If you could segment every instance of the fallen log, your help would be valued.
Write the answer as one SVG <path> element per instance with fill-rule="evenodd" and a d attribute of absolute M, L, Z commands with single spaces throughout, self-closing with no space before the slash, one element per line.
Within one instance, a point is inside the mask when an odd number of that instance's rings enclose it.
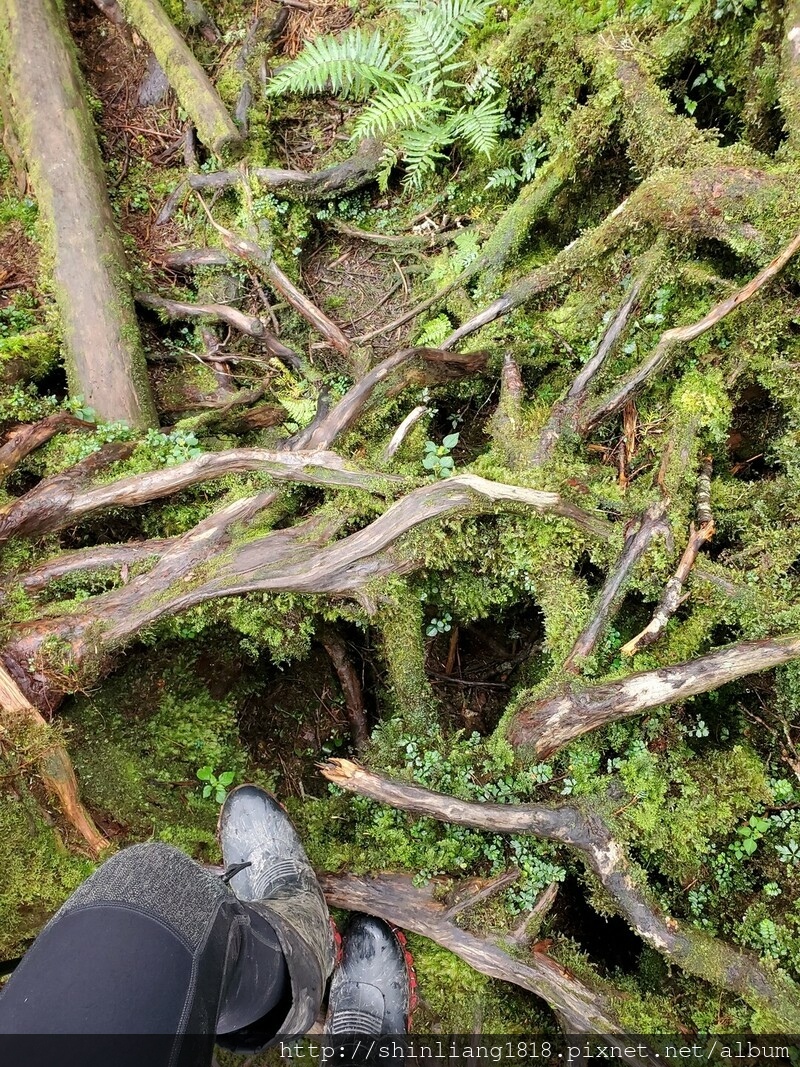
<path fill-rule="evenodd" d="M 105 422 L 124 421 L 139 427 L 158 425 L 128 279 L 128 269 L 106 190 L 106 177 L 62 7 L 50 0 L 7 0 L 0 7 L 0 45 L 15 128 L 21 142 L 49 247 L 67 371 L 72 394 L 81 395 Z"/>
<path fill-rule="evenodd" d="M 36 758 L 38 773 L 48 793 L 55 798 L 68 822 L 81 837 L 95 858 L 110 845 L 97 828 L 81 802 L 78 791 L 77 781 L 71 761 L 64 745 L 53 737 L 48 724 L 39 711 L 27 699 L 4 667 L 0 664 L 0 724 L 5 741 L 13 748 L 17 737 L 24 734 L 26 741 L 40 748 Z"/>
<path fill-rule="evenodd" d="M 539 759 L 547 757 L 577 737 L 615 721 L 638 715 L 652 709 L 686 700 L 693 696 L 714 690 L 741 677 L 771 669 L 800 657 L 800 634 L 783 637 L 743 642 L 722 648 L 690 661 L 659 669 L 632 674 L 616 680 L 532 702 L 523 698 L 509 725 L 507 737 L 513 745 L 523 750 L 531 750 Z"/>
<path fill-rule="evenodd" d="M 691 974 L 736 993 L 775 1023 L 777 1033 L 785 1027 L 791 1033 L 800 1023 L 800 989 L 787 977 L 764 968 L 757 958 L 666 914 L 642 886 L 641 875 L 598 814 L 575 806 L 515 805 L 469 802 L 375 774 L 347 760 L 332 759 L 320 766 L 324 778 L 345 790 L 400 809 L 458 825 L 500 833 L 531 834 L 544 840 L 562 843 L 580 852 L 587 866 L 599 880 L 635 933 L 661 954 Z"/>
<path fill-rule="evenodd" d="M 240 141 L 241 135 L 210 80 L 169 18 L 158 0 L 118 0 L 127 20 L 149 45 L 176 94 L 181 105 L 193 123 L 200 141 L 214 153 L 219 156 L 225 148 Z"/>
<path fill-rule="evenodd" d="M 605 996 L 589 987 L 544 953 L 530 952 L 524 960 L 514 957 L 493 939 L 476 935 L 457 926 L 448 913 L 448 908 L 434 898 L 435 882 L 421 888 L 415 887 L 409 875 L 385 874 L 361 877 L 348 874 L 320 874 L 320 883 L 329 906 L 375 915 L 401 928 L 428 938 L 457 955 L 476 970 L 492 978 L 512 983 L 542 998 L 556 1014 L 565 1032 L 608 1035 L 621 1034 L 622 1029 Z M 655 1057 L 642 1057 L 638 1062 L 656 1064 Z"/>

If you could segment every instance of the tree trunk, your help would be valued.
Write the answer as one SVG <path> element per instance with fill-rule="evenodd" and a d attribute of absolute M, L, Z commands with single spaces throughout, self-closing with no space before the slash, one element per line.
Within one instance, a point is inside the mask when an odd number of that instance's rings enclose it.
<path fill-rule="evenodd" d="M 59 0 L 5 0 L 0 5 L 0 46 L 16 128 L 25 156 L 50 251 L 45 258 L 52 262 L 54 288 L 62 325 L 65 360 L 72 393 L 83 397 L 103 421 L 124 421 L 139 427 L 158 425 L 127 275 L 128 270 L 106 190 L 104 170 L 67 27 Z"/>

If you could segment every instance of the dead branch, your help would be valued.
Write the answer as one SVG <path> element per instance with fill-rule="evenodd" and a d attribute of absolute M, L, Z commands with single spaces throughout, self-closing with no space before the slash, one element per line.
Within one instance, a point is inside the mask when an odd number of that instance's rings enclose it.
<path fill-rule="evenodd" d="M 630 657 L 641 649 L 655 642 L 665 629 L 670 619 L 684 600 L 683 587 L 689 575 L 701 548 L 713 536 L 714 530 L 713 516 L 710 509 L 710 484 L 711 460 L 707 459 L 698 480 L 697 520 L 700 524 L 697 528 L 693 522 L 690 526 L 689 539 L 675 573 L 667 583 L 657 609 L 648 625 L 642 631 L 623 646 L 620 651 L 623 656 Z"/>
<path fill-rule="evenodd" d="M 508 934 L 507 939 L 512 945 L 523 946 L 529 943 L 541 927 L 544 920 L 552 908 L 558 895 L 559 887 L 559 882 L 552 882 L 540 893 L 531 909 L 523 915 L 516 925 Z"/>
<path fill-rule="evenodd" d="M 398 808 L 445 822 L 500 833 L 531 834 L 541 839 L 564 844 L 579 851 L 590 870 L 597 877 L 635 933 L 671 961 L 700 978 L 737 993 L 756 1009 L 764 1010 L 789 1029 L 800 1024 L 800 991 L 788 978 L 764 969 L 756 958 L 665 914 L 642 886 L 638 871 L 598 814 L 575 806 L 513 805 L 468 802 L 371 773 L 348 760 L 332 759 L 321 766 L 322 775 L 340 788 Z"/>
<path fill-rule="evenodd" d="M 205 453 L 195 459 L 158 470 L 126 477 L 97 486 L 86 486 L 86 467 L 79 465 L 42 481 L 25 495 L 0 508 L 0 543 L 12 536 L 38 536 L 63 529 L 86 515 L 111 507 L 137 507 L 189 487 L 227 474 L 260 471 L 279 481 L 285 480 L 307 484 L 375 489 L 387 480 L 401 483 L 405 480 L 397 476 L 369 474 L 347 469 L 337 454 L 319 450 L 276 453 L 256 448 L 239 448 L 216 453 Z"/>
<path fill-rule="evenodd" d="M 800 232 L 798 232 L 780 254 L 744 286 L 731 296 L 719 303 L 697 322 L 685 326 L 672 328 L 664 332 L 650 356 L 612 393 L 595 404 L 580 420 L 580 432 L 585 435 L 611 415 L 620 410 L 651 376 L 663 367 L 672 351 L 677 345 L 695 340 L 721 322 L 726 316 L 751 299 L 770 281 L 775 278 L 800 248 Z"/>
<path fill-rule="evenodd" d="M 422 888 L 413 887 L 411 876 L 384 874 L 368 878 L 351 875 L 320 874 L 320 881 L 329 906 L 376 915 L 397 926 L 433 940 L 458 956 L 476 970 L 493 978 L 512 983 L 544 999 L 554 1011 L 567 1033 L 601 1033 L 605 1035 L 621 1034 L 621 1028 L 603 995 L 580 981 L 544 953 L 530 953 L 523 961 L 512 956 L 497 944 L 460 928 L 448 918 L 446 908 L 433 897 L 433 882 Z M 644 1060 L 655 1065 L 656 1061 Z"/>
<path fill-rule="evenodd" d="M 5 46 L 3 81 L 39 208 L 39 219 L 52 268 L 51 288 L 55 294 L 62 330 L 63 349 L 71 388 L 107 422 L 122 420 L 136 426 L 158 425 L 128 279 L 128 267 L 107 193 L 105 171 L 62 6 L 46 0 L 25 0 L 24 9 L 4 3 L 0 9 L 0 34 Z"/>
<path fill-rule="evenodd" d="M 638 306 L 644 278 L 640 275 L 631 285 L 628 295 L 610 322 L 595 353 L 578 374 L 564 399 L 555 405 L 549 420 L 541 434 L 534 453 L 533 464 L 540 465 L 551 457 L 557 441 L 566 428 L 577 432 L 579 412 L 586 399 L 589 385 L 601 368 L 609 354 L 614 350 L 624 332 L 631 315 Z"/>
<path fill-rule="evenodd" d="M 99 831 L 80 800 L 76 776 L 71 761 L 63 744 L 53 738 L 48 724 L 40 713 L 26 698 L 6 669 L 0 663 L 0 706 L 2 719 L 0 726 L 12 748 L 16 739 L 23 733 L 28 740 L 43 746 L 37 758 L 38 772 L 49 794 L 55 798 L 69 823 L 83 839 L 95 858 L 110 845 Z"/>
<path fill-rule="evenodd" d="M 199 140 L 218 156 L 225 147 L 240 141 L 241 135 L 207 75 L 169 18 L 158 0 L 118 0 L 127 20 L 149 45 L 175 92 L 181 105 L 195 127 Z"/>
<path fill-rule="evenodd" d="M 163 225 L 171 219 L 180 201 L 188 191 L 223 190 L 234 186 L 252 176 L 256 177 L 263 187 L 286 198 L 312 201 L 350 192 L 369 184 L 375 178 L 384 146 L 372 139 L 363 141 L 354 156 L 345 162 L 319 171 L 309 173 L 297 170 L 257 167 L 190 175 L 177 186 L 164 205 L 156 221 L 158 225 Z"/>
<path fill-rule="evenodd" d="M 356 751 L 361 752 L 369 740 L 365 707 L 361 682 L 348 654 L 345 641 L 331 627 L 326 627 L 320 635 L 320 639 L 334 667 L 345 698 L 345 704 L 350 725 L 352 740 Z"/>
<path fill-rule="evenodd" d="M 684 701 L 697 694 L 711 691 L 739 678 L 779 666 L 800 657 L 800 634 L 783 637 L 742 642 L 719 649 L 690 661 L 654 670 L 632 674 L 623 678 L 533 702 L 523 700 L 512 720 L 508 732 L 509 742 L 521 748 L 532 748 L 538 758 L 545 758 L 579 736 L 618 720 L 637 715 L 658 707 Z"/>
<path fill-rule="evenodd" d="M 395 431 L 388 443 L 381 453 L 381 459 L 387 461 L 394 456 L 413 427 L 426 413 L 428 409 L 425 405 L 418 405 L 406 416 Z"/>
<path fill-rule="evenodd" d="M 313 424 L 293 439 L 293 448 L 327 448 L 341 434 L 351 427 L 369 403 L 373 402 L 377 387 L 382 386 L 388 396 L 396 395 L 410 385 L 431 385 L 482 372 L 486 367 L 489 353 L 485 349 L 457 356 L 435 349 L 401 349 L 384 360 L 362 377 L 320 421 Z"/>
<path fill-rule="evenodd" d="M 168 269 L 180 273 L 206 266 L 229 266 L 232 258 L 223 250 L 214 248 L 183 249 L 164 253 L 159 262 Z"/>
<path fill-rule="evenodd" d="M 95 424 L 78 418 L 64 411 L 58 411 L 35 423 L 16 427 L 9 433 L 7 441 L 0 449 L 0 478 L 4 478 L 15 469 L 22 460 L 57 434 L 74 429 L 95 430 Z"/>
<path fill-rule="evenodd" d="M 591 619 L 577 639 L 564 664 L 565 671 L 576 674 L 582 661 L 592 654 L 613 607 L 624 587 L 632 570 L 646 551 L 652 539 L 659 535 L 670 535 L 669 528 L 664 520 L 666 501 L 659 500 L 648 508 L 643 515 L 636 530 L 628 534 L 622 552 L 614 569 L 609 575 L 597 600 Z"/>

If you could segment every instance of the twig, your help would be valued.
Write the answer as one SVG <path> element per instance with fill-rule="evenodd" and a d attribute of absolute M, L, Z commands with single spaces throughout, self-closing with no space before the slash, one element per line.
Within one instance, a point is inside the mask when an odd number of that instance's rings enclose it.
<path fill-rule="evenodd" d="M 450 922 L 461 913 L 473 907 L 482 901 L 496 895 L 515 882 L 519 880 L 521 873 L 519 869 L 514 867 L 487 881 L 482 880 L 480 884 L 482 888 L 474 889 L 466 895 L 447 908 L 442 917 L 446 921 Z"/>
<path fill-rule="evenodd" d="M 356 751 L 362 751 L 368 742 L 369 736 L 362 687 L 356 671 L 350 659 L 345 642 L 333 629 L 326 627 L 321 633 L 320 638 L 337 674 L 345 699 L 345 704 L 350 725 L 353 744 Z"/>

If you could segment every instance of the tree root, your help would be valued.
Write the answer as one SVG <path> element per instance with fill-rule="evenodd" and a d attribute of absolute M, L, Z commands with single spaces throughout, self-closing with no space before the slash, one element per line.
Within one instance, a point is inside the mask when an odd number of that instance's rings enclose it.
<path fill-rule="evenodd" d="M 363 141 L 354 156 L 345 162 L 316 172 L 257 167 L 190 175 L 177 186 L 164 205 L 156 221 L 157 226 L 169 222 L 179 203 L 188 191 L 225 190 L 254 176 L 265 189 L 278 193 L 282 198 L 313 201 L 351 192 L 368 184 L 375 178 L 383 150 L 382 144 L 372 139 Z"/>
<path fill-rule="evenodd" d="M 586 270 L 626 240 L 642 241 L 642 230 L 655 234 L 675 234 L 683 240 L 688 236 L 694 241 L 709 239 L 720 242 L 748 259 L 766 259 L 770 239 L 758 227 L 762 204 L 780 202 L 786 204 L 786 214 L 796 221 L 800 214 L 797 192 L 784 177 L 748 169 L 718 166 L 687 172 L 663 169 L 645 181 L 598 226 L 569 244 L 550 261 L 516 282 L 499 298 L 452 333 L 442 344 L 442 348 L 451 348 L 465 337 L 516 308 L 561 285 L 580 272 Z"/>
<path fill-rule="evenodd" d="M 616 904 L 618 910 L 638 936 L 671 961 L 693 975 L 741 995 L 744 1000 L 774 1022 L 777 1031 L 795 1032 L 800 1022 L 800 991 L 789 979 L 766 970 L 756 958 L 666 915 L 642 887 L 640 874 L 597 813 L 574 806 L 512 805 L 467 802 L 417 786 L 384 778 L 346 760 L 332 759 L 320 767 L 324 778 L 345 790 L 397 808 L 447 822 L 493 832 L 527 834 L 575 848 Z"/>
<path fill-rule="evenodd" d="M 529 953 L 524 961 L 511 955 L 489 937 L 480 937 L 457 926 L 446 906 L 435 900 L 432 883 L 422 888 L 413 887 L 411 876 L 386 874 L 363 877 L 346 874 L 321 874 L 319 878 L 329 906 L 376 915 L 401 928 L 428 938 L 457 955 L 476 970 L 493 978 L 512 983 L 542 998 L 556 1014 L 565 1032 L 612 1035 L 623 1032 L 605 997 L 576 978 L 544 953 Z M 640 1062 L 656 1065 L 657 1060 L 644 1057 Z M 611 1038 L 609 1044 L 619 1044 Z"/>
<path fill-rule="evenodd" d="M 800 657 L 800 634 L 783 637 L 742 642 L 719 649 L 693 660 L 654 670 L 632 674 L 623 678 L 533 702 L 523 699 L 512 719 L 507 733 L 508 739 L 514 746 L 533 750 L 539 759 L 547 757 L 577 737 L 615 721 L 638 715 L 655 708 L 683 701 L 700 693 L 708 692 L 736 679 L 776 667 Z"/>
<path fill-rule="evenodd" d="M 533 456 L 533 465 L 540 465 L 551 457 L 560 436 L 566 428 L 577 432 L 580 409 L 585 402 L 589 386 L 609 355 L 616 347 L 626 328 L 629 318 L 638 305 L 644 279 L 641 276 L 632 283 L 627 297 L 606 329 L 597 351 L 581 370 L 569 390 L 564 400 L 555 405 L 549 420 L 542 431 Z"/>
<path fill-rule="evenodd" d="M 591 655 L 594 650 L 614 604 L 617 600 L 632 570 L 645 552 L 653 538 L 660 535 L 672 536 L 665 521 L 666 501 L 659 500 L 645 511 L 636 530 L 627 536 L 623 550 L 614 569 L 608 576 L 594 608 L 592 617 L 577 639 L 564 664 L 565 671 L 576 674 L 579 670 L 581 662 Z"/>
<path fill-rule="evenodd" d="M 28 734 L 32 728 L 43 747 L 37 758 L 38 772 L 49 794 L 56 799 L 67 821 L 82 838 L 95 858 L 110 845 L 99 831 L 80 800 L 76 778 L 71 761 L 63 744 L 52 738 L 48 724 L 37 709 L 31 705 L 4 667 L 0 664 L 0 708 L 2 712 L 2 729 L 13 745 L 15 733 L 19 733 L 20 727 Z"/>
<path fill-rule="evenodd" d="M 710 540 L 714 532 L 714 524 L 710 506 L 710 484 L 711 462 L 708 458 L 704 463 L 703 470 L 698 480 L 697 528 L 693 522 L 690 526 L 689 539 L 676 571 L 667 583 L 659 605 L 650 623 L 643 630 L 620 649 L 621 655 L 628 657 L 655 642 L 665 630 L 670 619 L 686 598 L 682 594 L 683 588 L 700 550 L 705 543 Z"/>
<path fill-rule="evenodd" d="M 135 507 L 163 498 L 188 487 L 229 474 L 250 471 L 262 471 L 279 480 L 326 486 L 341 486 L 381 491 L 387 481 L 404 483 L 400 476 L 368 474 L 346 469 L 337 454 L 320 450 L 276 453 L 256 448 L 239 448 L 217 453 L 205 453 L 196 459 L 158 470 L 126 477 L 97 486 L 86 487 L 86 468 L 77 467 L 45 479 L 26 494 L 0 509 L 0 543 L 12 536 L 39 536 L 61 530 L 89 514 L 111 507 Z"/>
<path fill-rule="evenodd" d="M 348 653 L 345 641 L 330 627 L 326 627 L 319 637 L 334 667 L 345 698 L 345 705 L 351 730 L 352 741 L 356 751 L 361 752 L 366 745 L 369 738 L 362 686 Z"/>
<path fill-rule="evenodd" d="M 581 417 L 579 429 L 582 434 L 587 434 L 604 420 L 621 409 L 648 380 L 655 373 L 663 367 L 674 347 L 679 344 L 694 341 L 719 323 L 729 314 L 750 300 L 770 281 L 776 277 L 800 248 L 800 232 L 798 232 L 785 248 L 764 268 L 744 286 L 731 296 L 720 302 L 698 321 L 681 327 L 675 327 L 664 332 L 652 353 L 616 390 L 596 403 Z"/>
<path fill-rule="evenodd" d="M 120 569 L 124 575 L 127 568 L 134 564 L 160 558 L 174 542 L 175 538 L 164 538 L 110 545 L 103 545 L 64 552 L 21 574 L 13 576 L 0 587 L 0 594 L 17 585 L 29 592 L 39 592 L 45 590 L 53 582 L 70 574 L 109 569 Z"/>
<path fill-rule="evenodd" d="M 21 461 L 59 433 L 75 429 L 95 430 L 95 424 L 78 418 L 65 411 L 59 411 L 48 416 L 36 423 L 20 426 L 11 431 L 6 442 L 0 449 L 0 478 L 5 478 L 16 468 Z"/>

